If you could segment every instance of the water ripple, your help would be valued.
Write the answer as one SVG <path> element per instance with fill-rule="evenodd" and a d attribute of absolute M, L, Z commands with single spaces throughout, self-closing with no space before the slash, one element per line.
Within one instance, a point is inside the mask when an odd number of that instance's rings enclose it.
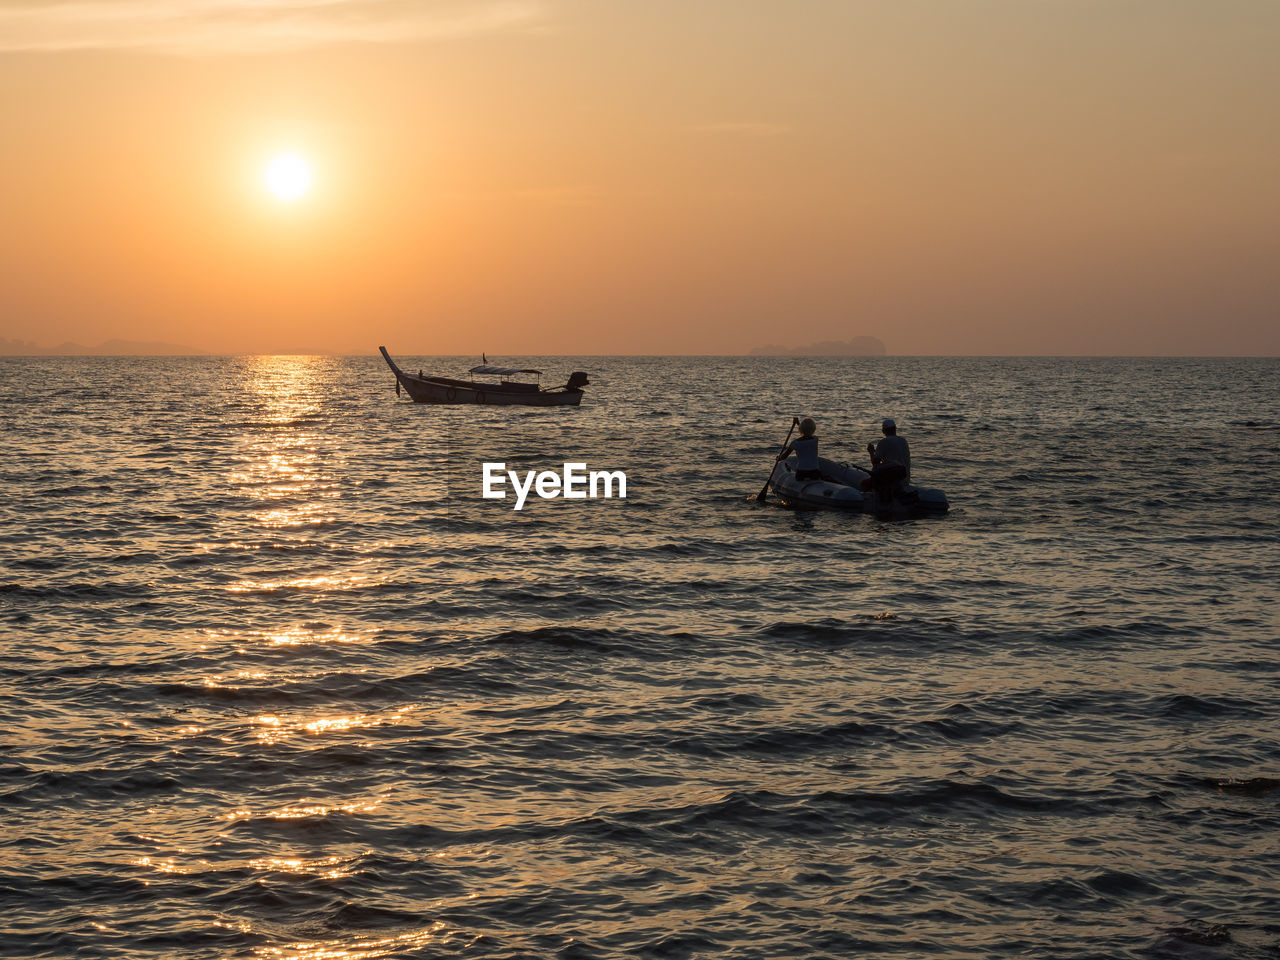
<path fill-rule="evenodd" d="M 837 957 L 877 954 L 962 957 L 1265 957 L 1280 949 L 1278 673 L 1275 577 L 1280 366 L 1274 361 L 597 358 L 548 362 L 593 371 L 590 398 L 574 412 L 435 409 L 399 402 L 378 358 L 1 359 L 0 562 L 0 808 L 0 952 L 6 956 L 309 960 L 409 958 Z M 946 489 L 956 509 L 944 519 L 891 523 L 864 516 L 799 512 L 753 501 L 793 413 L 817 417 L 826 450 L 856 462 L 882 416 L 894 412 L 912 441 L 917 480 Z M 629 472 L 628 501 L 512 505 L 478 498 L 480 460 L 553 467 L 568 457 Z M 1204 473 L 1224 448 L 1235 451 L 1233 468 Z M 81 403 L 86 376 L 101 388 L 93 405 Z"/>

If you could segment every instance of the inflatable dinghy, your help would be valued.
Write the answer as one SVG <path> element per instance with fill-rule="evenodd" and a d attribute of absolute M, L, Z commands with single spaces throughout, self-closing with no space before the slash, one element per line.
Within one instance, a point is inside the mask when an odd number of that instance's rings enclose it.
<path fill-rule="evenodd" d="M 883 504 L 875 492 L 860 489 L 870 475 L 860 468 L 819 458 L 819 469 L 823 479 L 801 481 L 796 478 L 796 460 L 794 456 L 776 464 L 770 479 L 770 486 L 779 499 L 789 506 L 804 509 L 840 509 L 911 516 L 943 514 L 949 510 L 949 502 L 941 490 L 917 487 L 909 483 L 898 484 Z"/>

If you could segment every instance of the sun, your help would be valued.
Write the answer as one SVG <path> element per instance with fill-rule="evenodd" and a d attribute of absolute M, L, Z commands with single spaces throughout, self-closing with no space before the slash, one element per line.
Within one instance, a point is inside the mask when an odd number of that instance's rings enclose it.
<path fill-rule="evenodd" d="M 269 192 L 277 199 L 283 202 L 293 202 L 298 200 L 309 192 L 313 183 L 313 175 L 309 162 L 297 153 L 280 153 L 271 158 L 264 171 L 264 182 Z"/>

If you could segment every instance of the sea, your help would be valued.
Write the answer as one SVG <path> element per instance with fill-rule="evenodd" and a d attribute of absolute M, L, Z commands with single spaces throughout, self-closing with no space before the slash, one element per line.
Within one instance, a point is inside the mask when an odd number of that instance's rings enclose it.
<path fill-rule="evenodd" d="M 523 357 L 552 385 L 583 369 L 591 380 L 580 408 L 443 407 L 409 403 L 372 346 L 368 357 L 0 358 L 0 957 L 375 960 L 386 958 L 1276 958 L 1280 945 L 1280 364 L 1276 359 Z M 758 495 L 795 415 L 815 418 L 822 455 L 858 464 L 887 416 L 911 444 L 914 481 L 948 495 L 946 516 L 908 519 L 794 510 Z M 571 462 L 626 474 L 625 498 L 483 498 L 484 463 L 555 472 Z M 458 376 L 474 358 L 396 357 L 406 369 Z"/>

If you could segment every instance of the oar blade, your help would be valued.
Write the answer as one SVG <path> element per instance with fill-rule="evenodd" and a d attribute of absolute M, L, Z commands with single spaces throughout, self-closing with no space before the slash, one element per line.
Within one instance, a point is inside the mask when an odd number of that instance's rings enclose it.
<path fill-rule="evenodd" d="M 773 468 L 771 468 L 769 476 L 755 499 L 763 503 L 767 498 L 772 478 Z M 799 417 L 793 417 L 791 424 L 779 452 L 779 458 L 786 449 L 795 426 L 799 423 Z M 776 468 L 777 459 L 775 459 L 775 466 Z"/>

